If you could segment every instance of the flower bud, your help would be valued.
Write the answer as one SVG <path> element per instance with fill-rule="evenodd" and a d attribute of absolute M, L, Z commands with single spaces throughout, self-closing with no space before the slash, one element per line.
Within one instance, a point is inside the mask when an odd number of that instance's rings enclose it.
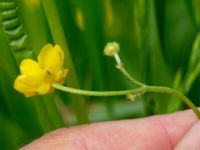
<path fill-rule="evenodd" d="M 120 48 L 118 43 L 116 42 L 111 42 L 107 43 L 104 49 L 104 54 L 108 56 L 113 56 L 118 53 Z"/>
<path fill-rule="evenodd" d="M 138 99 L 139 95 L 137 94 L 131 94 L 131 93 L 127 95 L 127 99 L 132 102 Z"/>

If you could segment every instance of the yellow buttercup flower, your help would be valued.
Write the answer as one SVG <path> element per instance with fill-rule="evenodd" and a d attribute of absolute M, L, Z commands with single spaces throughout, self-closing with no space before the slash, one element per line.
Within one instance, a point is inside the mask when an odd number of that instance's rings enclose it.
<path fill-rule="evenodd" d="M 20 73 L 21 73 L 16 79 L 14 83 L 14 88 L 18 91 L 22 93 L 27 97 L 37 95 L 41 95 L 46 94 L 52 92 L 54 90 L 51 85 L 53 83 L 62 83 L 67 74 L 68 70 L 63 68 L 64 58 L 64 53 L 60 46 L 58 45 L 53 46 L 52 44 L 46 44 L 42 49 L 37 59 L 39 61 L 37 62 L 31 59 L 25 59 L 21 62 L 20 67 Z"/>

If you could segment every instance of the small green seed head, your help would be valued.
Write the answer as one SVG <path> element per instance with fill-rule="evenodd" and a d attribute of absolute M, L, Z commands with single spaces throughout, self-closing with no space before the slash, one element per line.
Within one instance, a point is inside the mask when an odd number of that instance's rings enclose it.
<path fill-rule="evenodd" d="M 116 42 L 111 42 L 107 43 L 104 49 L 104 54 L 108 56 L 113 56 L 118 53 L 120 48 L 118 43 Z"/>
<path fill-rule="evenodd" d="M 126 95 L 128 100 L 132 102 L 136 100 L 137 100 L 138 96 L 137 94 L 130 94 Z"/>

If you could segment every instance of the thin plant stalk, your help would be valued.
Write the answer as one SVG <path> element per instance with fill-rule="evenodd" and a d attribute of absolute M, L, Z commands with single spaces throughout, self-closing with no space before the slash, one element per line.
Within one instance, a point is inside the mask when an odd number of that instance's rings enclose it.
<path fill-rule="evenodd" d="M 178 98 L 184 102 L 188 107 L 192 109 L 198 118 L 200 119 L 200 112 L 192 102 L 185 96 L 179 92 L 174 89 L 168 87 L 152 86 L 143 85 L 143 86 L 138 88 L 129 90 L 115 91 L 95 91 L 83 90 L 67 87 L 55 83 L 51 85 L 56 89 L 66 92 L 70 93 L 83 95 L 88 96 L 109 97 L 107 96 L 121 96 L 131 94 L 141 94 L 149 92 L 150 93 L 163 93 L 170 94 L 177 97 Z"/>
<path fill-rule="evenodd" d="M 78 88 L 80 87 L 78 81 L 76 73 L 74 67 L 68 47 L 64 33 L 61 22 L 59 18 L 58 10 L 57 10 L 55 1 L 53 0 L 42 0 L 43 4 L 44 10 L 47 16 L 47 18 L 53 38 L 56 44 L 59 44 L 64 49 L 66 58 L 65 61 L 65 65 L 66 63 L 70 71 L 70 73 L 68 76 L 68 80 L 67 82 L 70 86 Z M 81 124 L 88 123 L 89 121 L 89 120 L 86 107 L 84 98 L 83 97 L 79 95 L 75 95 L 71 94 L 70 96 L 71 96 L 72 103 L 77 119 L 80 125 Z"/>
<path fill-rule="evenodd" d="M 143 95 L 143 94 L 148 92 L 153 93 L 164 93 L 169 94 L 175 96 L 184 102 L 188 107 L 192 109 L 198 118 L 200 119 L 200 112 L 197 108 L 192 102 L 192 101 L 185 96 L 183 94 L 176 90 L 168 87 L 154 86 L 152 86 L 146 85 L 136 80 L 132 77 L 129 74 L 124 67 L 124 66 L 118 54 L 119 50 L 119 46 L 116 42 L 112 42 L 107 44 L 104 50 L 105 55 L 114 57 L 117 64 L 117 68 L 122 72 L 122 74 L 134 84 L 136 84 L 140 86 L 139 88 L 129 90 L 115 91 L 93 91 L 76 89 L 68 87 L 63 86 L 58 84 L 52 84 L 52 86 L 56 89 L 66 92 L 72 93 L 75 94 L 79 94 L 89 96 L 101 96 L 105 97 L 110 96 L 118 96 L 127 95 L 125 96 L 132 95 Z"/>

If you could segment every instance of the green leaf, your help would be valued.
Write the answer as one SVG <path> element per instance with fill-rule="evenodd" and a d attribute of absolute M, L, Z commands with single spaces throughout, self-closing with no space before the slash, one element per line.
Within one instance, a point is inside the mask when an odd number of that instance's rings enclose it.
<path fill-rule="evenodd" d="M 21 130 L 20 128 L 16 123 L 11 120 L 7 120 L 9 119 L 1 114 L 0 115 L 0 126 L 1 124 L 0 133 L 0 149 L 4 150 L 17 149 L 18 149 L 22 142 L 27 138 L 23 132 L 22 128 Z"/>
<path fill-rule="evenodd" d="M 1 1 L 0 4 L 1 5 L 0 9 L 1 25 L 0 23 L 1 44 L 2 46 L 1 53 L 4 53 L 6 55 L 2 55 L 2 64 L 7 64 L 6 59 L 7 56 L 10 64 L 11 63 L 9 67 L 1 66 L 6 74 L 9 78 L 5 81 L 1 78 L 5 85 L 6 89 L 5 90 L 9 89 L 9 91 L 16 94 L 9 94 L 6 90 L 4 96 L 8 106 L 11 107 L 11 112 L 16 110 L 20 112 L 16 115 L 22 114 L 22 111 L 28 111 L 26 115 L 24 112 L 24 118 L 28 117 L 30 120 L 33 116 L 32 122 L 33 120 L 38 125 L 35 125 L 38 132 L 35 131 L 36 134 L 41 133 L 40 129 L 37 129 L 37 126 L 41 127 L 44 132 L 60 127 L 64 126 L 64 124 L 54 102 L 52 97 L 48 97 L 42 98 L 36 97 L 30 98 L 32 102 L 27 102 L 27 99 L 20 94 L 17 94 L 12 87 L 14 80 L 19 73 L 18 65 L 22 59 L 27 58 L 32 58 L 35 56 L 35 52 L 33 51 L 29 37 L 24 27 L 22 19 L 20 15 L 20 10 L 19 4 L 14 0 L 10 1 Z M 23 127 L 27 123 L 30 125 L 31 121 L 29 123 L 25 121 L 29 119 L 24 119 L 16 118 L 20 123 L 24 122 Z M 18 95 L 19 98 L 12 100 L 14 95 Z M 26 129 L 32 130 L 32 125 Z M 18 109 L 23 106 L 23 109 L 19 111 Z M 44 107 L 49 107 L 46 112 Z M 16 9 L 18 10 L 14 13 L 11 12 Z M 52 111 L 54 111 L 54 115 L 52 117 Z M 38 100 L 42 101 L 39 103 L 36 101 Z M 5 13 L 8 15 L 5 17 Z M 14 102 L 17 105 L 13 105 Z M 14 71 L 11 73 L 12 69 Z M 19 104 L 16 103 L 19 101 Z M 39 125 L 38 123 L 37 121 L 39 121 Z M 11 53 L 9 53 L 12 52 L 12 56 Z M 41 104 L 42 102 L 43 106 Z M 34 32 L 36 31 L 31 31 Z"/>
<path fill-rule="evenodd" d="M 154 1 L 149 1 L 150 17 L 150 23 L 149 28 L 150 28 L 149 47 L 149 71 L 149 76 L 150 84 L 157 85 L 167 86 L 171 86 L 172 82 L 172 75 L 170 74 L 169 67 L 167 64 L 163 55 L 160 39 L 158 31 L 156 14 L 155 10 L 155 6 Z M 157 107 L 155 111 L 157 113 L 164 113 L 167 111 L 167 107 L 166 107 L 169 103 L 168 99 L 170 98 L 168 96 L 160 95 L 156 95 L 155 98 L 155 102 Z"/>
<path fill-rule="evenodd" d="M 189 66 L 187 75 L 186 75 L 184 91 L 187 93 L 188 93 L 193 83 L 198 76 L 199 76 L 200 72 L 200 34 L 198 34 L 193 44 L 190 58 L 189 62 Z"/>
<path fill-rule="evenodd" d="M 189 10 L 186 8 L 185 1 L 181 0 L 166 0 L 166 2 L 163 9 L 163 13 L 161 14 L 163 19 L 162 22 L 164 22 L 160 28 L 161 34 L 161 39 L 163 39 L 162 44 L 163 42 L 163 51 L 165 55 L 166 60 L 172 69 L 173 73 L 175 74 L 177 70 L 181 68 L 183 70 L 183 74 L 187 68 L 186 68 L 189 58 L 191 47 L 194 39 L 196 35 L 196 29 L 193 23 Z"/>
<path fill-rule="evenodd" d="M 13 53 L 16 58 L 17 63 L 19 64 L 21 60 L 25 58 L 26 57 L 32 57 L 33 55 L 33 54 L 30 43 L 28 37 L 28 36 L 24 29 L 24 25 L 21 22 L 19 14 L 19 10 L 17 4 L 15 0 L 10 1 L 2 0 L 0 3 L 0 9 L 1 25 L 0 27 L 2 28 L 5 34 L 10 46 Z"/>
<path fill-rule="evenodd" d="M 68 67 L 70 71 L 70 73 L 67 78 L 67 84 L 70 86 L 78 88 L 80 87 L 79 84 L 76 73 L 71 56 L 66 39 L 64 33 L 57 9 L 57 8 L 56 4 L 54 0 L 43 0 L 42 3 L 44 5 L 42 5 L 47 16 L 47 18 L 50 28 L 54 42 L 60 45 L 64 49 L 65 55 L 65 63 Z M 70 94 L 72 102 L 73 107 L 77 117 L 77 119 L 80 124 L 87 123 L 89 122 L 88 116 L 85 104 L 85 100 L 82 96 L 78 95 Z"/>
<path fill-rule="evenodd" d="M 196 23 L 198 28 L 198 31 L 200 31 L 200 0 L 191 0 L 192 2 L 193 10 L 195 18 Z"/>

